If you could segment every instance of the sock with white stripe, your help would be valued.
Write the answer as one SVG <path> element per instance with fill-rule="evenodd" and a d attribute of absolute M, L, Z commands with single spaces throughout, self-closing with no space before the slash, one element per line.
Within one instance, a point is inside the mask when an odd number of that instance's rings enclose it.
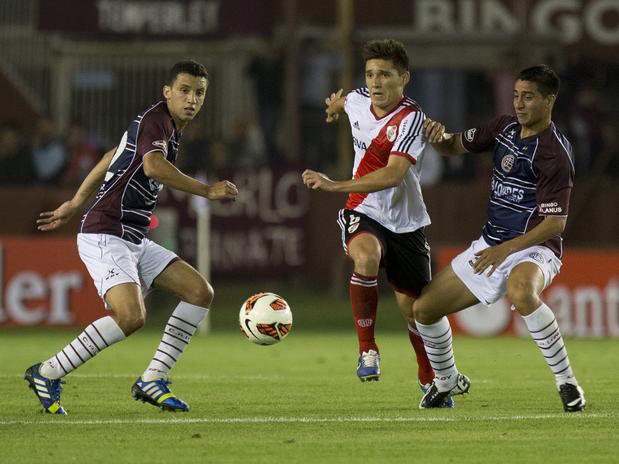
<path fill-rule="evenodd" d="M 199 324 L 207 314 L 208 309 L 194 305 L 181 301 L 177 306 L 168 321 L 166 325 L 162 339 L 149 365 L 142 375 L 142 380 L 149 382 L 163 378 L 170 371 L 177 361 L 194 334 Z"/>
<path fill-rule="evenodd" d="M 379 351 L 375 341 L 375 327 L 378 299 L 377 276 L 367 276 L 354 272 L 351 278 L 349 288 L 350 298 L 355 326 L 357 331 L 359 347 L 359 354 L 372 350 Z"/>
<path fill-rule="evenodd" d="M 564 342 L 562 337 L 554 314 L 548 306 L 543 303 L 532 313 L 523 317 L 526 325 L 533 339 L 543 355 L 545 360 L 555 377 L 557 387 L 562 384 L 569 383 L 577 384 L 572 371 Z"/>
<path fill-rule="evenodd" d="M 414 349 L 416 356 L 418 367 L 418 379 L 421 384 L 424 385 L 430 384 L 434 378 L 434 373 L 427 354 L 425 348 L 423 340 L 416 326 L 408 325 L 408 329 L 409 339 Z"/>
<path fill-rule="evenodd" d="M 57 379 L 66 375 L 71 372 L 106 348 L 126 338 L 126 336 L 112 317 L 106 316 L 95 321 L 86 327 L 83 332 L 64 348 L 50 359 L 42 363 L 39 371 L 42 376 L 52 379 Z"/>
<path fill-rule="evenodd" d="M 457 383 L 458 371 L 456 367 L 455 360 L 452 348 L 452 334 L 450 325 L 448 319 L 444 316 L 437 323 L 426 325 L 416 322 L 417 329 L 423 340 L 426 352 L 435 374 L 434 381 L 439 391 L 447 391 L 452 389 Z"/>

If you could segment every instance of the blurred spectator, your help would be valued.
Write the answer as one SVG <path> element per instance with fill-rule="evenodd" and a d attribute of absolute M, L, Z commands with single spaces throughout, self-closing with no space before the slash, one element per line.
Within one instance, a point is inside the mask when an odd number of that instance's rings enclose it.
<path fill-rule="evenodd" d="M 68 156 L 68 162 L 62 180 L 63 185 L 76 186 L 80 184 L 96 164 L 101 156 L 96 149 L 94 144 L 85 133 L 78 121 L 73 121 L 68 129 L 66 139 L 66 148 Z"/>
<path fill-rule="evenodd" d="M 575 146 L 575 161 L 577 174 L 585 174 L 591 169 L 603 147 L 602 129 L 606 121 L 607 117 L 604 107 L 604 103 L 598 90 L 591 85 L 589 83 L 575 94 L 575 104 L 571 114 L 570 127 L 573 140 L 572 142 Z"/>
<path fill-rule="evenodd" d="M 265 42 L 257 53 L 251 60 L 246 70 L 246 74 L 253 82 L 257 104 L 258 123 L 266 145 L 267 154 L 270 161 L 276 161 L 279 157 L 277 145 L 277 135 L 283 99 L 284 81 L 284 62 L 280 51 L 270 42 Z"/>
<path fill-rule="evenodd" d="M 64 171 L 67 161 L 67 152 L 63 141 L 56 135 L 54 124 L 49 118 L 43 117 L 38 121 L 33 138 L 32 145 L 32 156 L 36 181 L 45 184 L 54 184 L 59 182 Z"/>
<path fill-rule="evenodd" d="M 183 172 L 192 176 L 206 171 L 210 156 L 209 143 L 203 121 L 200 120 L 193 124 L 188 125 L 183 131 L 183 135 L 181 141 L 181 150 L 176 166 Z"/>
<path fill-rule="evenodd" d="M 266 149 L 267 147 L 266 141 L 256 122 L 252 120 L 242 120 L 235 123 L 232 129 L 232 132 L 227 142 L 227 147 L 232 157 L 228 164 L 232 164 L 235 168 L 246 169 L 253 169 L 268 164 L 270 160 Z"/>
<path fill-rule="evenodd" d="M 0 127 L 0 185 L 24 185 L 32 183 L 34 174 L 32 165 L 31 154 L 27 146 L 23 144 L 17 127 L 11 123 L 3 123 Z"/>
<path fill-rule="evenodd" d="M 335 125 L 328 125 L 325 121 L 325 99 L 333 92 L 338 91 L 335 75 L 339 67 L 339 61 L 334 54 L 322 48 L 318 41 L 313 38 L 308 38 L 301 45 L 300 99 L 301 109 L 300 114 L 302 157 L 305 164 L 313 169 L 324 169 L 328 163 L 335 160 L 337 152 L 337 133 Z"/>

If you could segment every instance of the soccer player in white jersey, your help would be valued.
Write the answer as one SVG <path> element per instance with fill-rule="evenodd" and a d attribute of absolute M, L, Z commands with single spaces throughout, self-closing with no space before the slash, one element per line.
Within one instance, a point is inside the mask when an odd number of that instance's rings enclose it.
<path fill-rule="evenodd" d="M 380 379 L 380 353 L 374 336 L 378 299 L 377 276 L 380 267 L 385 267 L 387 278 L 395 292 L 397 303 L 408 324 L 409 337 L 417 355 L 419 384 L 424 392 L 434 376 L 421 339 L 416 329 L 412 309 L 413 302 L 431 278 L 429 249 L 423 230 L 430 222 L 422 196 L 419 179 L 426 143 L 422 138 L 424 115 L 417 103 L 404 95 L 404 89 L 410 79 L 408 57 L 402 43 L 392 40 L 375 40 L 365 44 L 363 48 L 366 88 L 357 89 L 343 96 L 341 90 L 326 99 L 327 122 L 337 120 L 340 112 L 345 111 L 350 122 L 355 153 L 352 180 L 334 181 L 323 174 L 309 169 L 302 173 L 303 181 L 309 188 L 332 192 L 349 192 L 346 208 L 340 211 L 338 221 L 341 228 L 344 250 L 354 263 L 354 271 L 350 281 L 350 297 L 359 346 L 357 374 L 362 381 Z M 448 407 L 454 406 L 451 399 L 447 397 Z"/>
<path fill-rule="evenodd" d="M 212 200 L 234 199 L 238 193 L 235 185 L 227 180 L 208 185 L 182 173 L 174 166 L 182 129 L 197 115 L 203 104 L 208 85 L 208 75 L 204 66 L 193 61 L 182 61 L 173 66 L 163 90 L 164 100 L 149 107 L 132 121 L 117 148 L 105 154 L 82 183 L 74 197 L 53 211 L 41 213 L 38 223 L 39 230 L 47 231 L 56 229 L 82 210 L 96 192 L 96 197 L 83 218 L 77 241 L 79 254 L 92 277 L 98 292 L 110 314 L 91 323 L 76 338 L 50 358 L 27 369 L 25 378 L 47 413 L 67 414 L 60 402 L 62 378 L 104 349 L 124 339 L 143 326 L 146 314 L 144 296 L 153 286 L 169 292 L 181 300 L 171 315 L 153 358 L 131 389 L 132 397 L 166 410 L 188 411 L 189 406 L 169 391 L 167 374 L 177 361 L 208 310 L 213 298 L 213 289 L 204 277 L 174 253 L 147 239 L 146 235 L 159 190 L 163 185 Z"/>
<path fill-rule="evenodd" d="M 516 311 L 520 314 L 552 373 L 565 411 L 569 412 L 582 411 L 585 407 L 584 393 L 573 374 L 566 348 L 553 312 L 540 298 L 541 293 L 558 273 L 561 265 L 562 247 L 561 234 L 565 228 L 574 173 L 571 145 L 551 120 L 552 109 L 558 94 L 560 82 L 555 72 L 545 64 L 521 70 L 515 81 L 513 104 L 516 115 L 499 116 L 488 123 L 457 134 L 446 133 L 444 124 L 426 119 L 425 133 L 431 143 L 443 154 L 451 155 L 492 150 L 494 164 L 487 221 L 480 237 L 452 261 L 451 265 L 439 273 L 414 303 L 414 314 L 436 376 L 420 404 L 420 408 L 440 407 L 448 396 L 468 392 L 470 380 L 457 370 L 452 347 L 450 323 L 445 316 L 480 302 L 490 305 L 506 294 Z"/>

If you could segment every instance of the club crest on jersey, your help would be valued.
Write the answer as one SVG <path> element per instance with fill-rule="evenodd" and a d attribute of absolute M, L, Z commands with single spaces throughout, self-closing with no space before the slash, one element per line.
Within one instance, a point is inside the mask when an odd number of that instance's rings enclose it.
<path fill-rule="evenodd" d="M 468 142 L 473 142 L 474 137 L 476 130 L 475 128 L 470 128 L 472 129 L 468 129 L 464 134 L 465 138 Z"/>
<path fill-rule="evenodd" d="M 392 126 L 388 126 L 386 132 L 386 136 L 388 141 L 391 142 L 395 141 L 397 134 L 397 126 L 395 125 L 390 125 Z"/>
<path fill-rule="evenodd" d="M 502 168 L 504 172 L 510 172 L 512 169 L 514 165 L 515 161 L 515 156 L 511 154 L 507 154 L 509 155 L 504 156 L 501 161 L 501 168 Z"/>

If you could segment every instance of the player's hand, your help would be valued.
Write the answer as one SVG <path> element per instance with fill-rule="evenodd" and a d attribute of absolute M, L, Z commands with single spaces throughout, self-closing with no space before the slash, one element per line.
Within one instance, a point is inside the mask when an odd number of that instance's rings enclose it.
<path fill-rule="evenodd" d="M 302 172 L 302 178 L 305 185 L 309 188 L 314 190 L 333 191 L 335 187 L 335 182 L 330 179 L 329 177 L 324 174 L 309 169 Z"/>
<path fill-rule="evenodd" d="M 487 276 L 491 276 L 494 272 L 505 260 L 512 252 L 511 248 L 503 242 L 502 244 L 489 247 L 474 254 L 476 258 L 473 267 L 476 274 L 481 274 L 489 267 L 491 268 L 487 275 Z"/>
<path fill-rule="evenodd" d="M 65 224 L 70 220 L 78 209 L 73 205 L 71 201 L 67 201 L 62 204 L 56 209 L 54 211 L 42 212 L 36 222 L 37 224 L 37 229 L 41 231 L 50 231 L 56 229 Z"/>
<path fill-rule="evenodd" d="M 210 200 L 221 200 L 228 199 L 235 200 L 238 194 L 238 190 L 236 186 L 230 181 L 224 180 L 225 181 L 220 181 L 208 186 L 206 196 Z"/>
<path fill-rule="evenodd" d="M 342 105 L 340 100 L 342 97 L 343 89 L 339 89 L 337 92 L 333 93 L 328 97 L 325 100 L 326 107 L 325 112 L 327 116 L 326 118 L 326 122 L 329 123 L 339 120 L 339 114 L 342 108 Z"/>
<path fill-rule="evenodd" d="M 445 131 L 445 127 L 442 123 L 438 122 L 426 117 L 423 125 L 424 129 L 424 135 L 427 141 L 432 144 L 442 142 L 444 139 Z"/>

